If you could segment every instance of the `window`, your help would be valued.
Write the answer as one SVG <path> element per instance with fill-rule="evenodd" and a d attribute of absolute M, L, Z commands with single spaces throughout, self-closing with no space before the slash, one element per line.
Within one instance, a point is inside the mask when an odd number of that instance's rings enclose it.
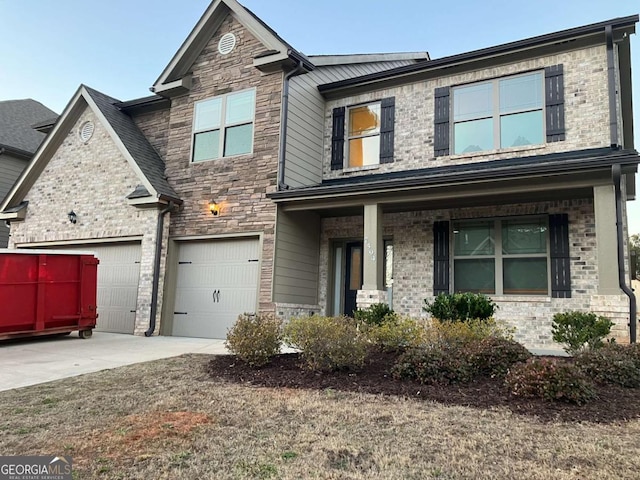
<path fill-rule="evenodd" d="M 517 218 L 515 219 L 460 221 L 453 224 L 454 272 L 454 291 L 459 292 L 473 292 L 489 294 L 522 295 L 549 295 L 549 283 L 548 226 L 546 218 Z"/>
<path fill-rule="evenodd" d="M 381 107 L 379 102 L 367 105 L 352 107 L 348 108 L 348 167 L 359 167 L 378 164 L 380 159 L 380 119 Z"/>
<path fill-rule="evenodd" d="M 460 154 L 519 146 L 543 144 L 545 138 L 544 119 L 544 106 L 543 71 L 497 79 L 454 88 L 453 93 L 453 118 L 454 154 Z"/>
<path fill-rule="evenodd" d="M 192 162 L 196 162 L 250 153 L 252 152 L 253 138 L 253 127 L 255 104 L 255 90 L 248 90 L 216 97 L 196 103 L 194 111 L 193 142 Z"/>

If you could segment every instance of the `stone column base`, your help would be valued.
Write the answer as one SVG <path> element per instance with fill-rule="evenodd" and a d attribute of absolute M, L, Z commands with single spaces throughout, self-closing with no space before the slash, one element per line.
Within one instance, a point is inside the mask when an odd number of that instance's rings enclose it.
<path fill-rule="evenodd" d="M 380 303 L 387 304 L 388 302 L 387 292 L 383 290 L 358 290 L 356 300 L 356 304 L 358 309 L 365 309 L 371 306 L 371 305 Z"/>

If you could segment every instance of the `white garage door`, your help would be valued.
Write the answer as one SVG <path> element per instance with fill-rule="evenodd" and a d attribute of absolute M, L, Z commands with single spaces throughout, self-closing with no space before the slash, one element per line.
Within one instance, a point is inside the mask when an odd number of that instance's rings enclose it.
<path fill-rule="evenodd" d="M 136 313 L 141 251 L 140 243 L 115 243 L 113 244 L 92 244 L 50 247 L 54 249 L 63 250 L 78 250 L 94 252 L 99 260 L 97 284 L 97 301 L 98 317 L 96 331 L 133 334 Z"/>
<path fill-rule="evenodd" d="M 259 254 L 259 243 L 257 239 L 196 242 L 186 242 L 179 245 L 176 291 L 173 319 L 173 335 L 225 339 L 228 328 L 232 326 L 240 313 L 256 311 L 258 280 Z"/>

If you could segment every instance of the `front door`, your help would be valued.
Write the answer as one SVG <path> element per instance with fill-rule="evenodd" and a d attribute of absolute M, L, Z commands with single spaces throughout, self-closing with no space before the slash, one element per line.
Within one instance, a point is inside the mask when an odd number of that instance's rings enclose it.
<path fill-rule="evenodd" d="M 350 242 L 346 244 L 346 263 L 344 287 L 344 301 L 343 312 L 345 315 L 352 316 L 357 307 L 356 303 L 357 291 L 362 288 L 363 266 L 363 242 Z"/>

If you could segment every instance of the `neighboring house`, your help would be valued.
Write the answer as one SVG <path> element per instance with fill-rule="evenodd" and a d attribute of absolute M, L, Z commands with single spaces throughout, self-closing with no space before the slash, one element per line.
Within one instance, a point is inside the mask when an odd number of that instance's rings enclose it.
<path fill-rule="evenodd" d="M 100 257 L 99 327 L 109 331 L 223 338 L 239 312 L 274 311 L 285 318 L 308 313 L 343 314 L 375 302 L 390 302 L 399 313 L 420 316 L 423 299 L 442 292 L 477 291 L 491 294 L 500 306 L 498 316 L 518 326 L 517 337 L 531 347 L 549 347 L 551 315 L 566 309 L 589 309 L 612 317 L 617 338 L 629 339 L 630 304 L 618 281 L 616 210 L 626 228 L 625 199 L 634 197 L 634 173 L 640 158 L 633 148 L 629 43 L 638 16 L 619 19 L 432 61 L 426 53 L 319 56 L 303 56 L 235 0 L 215 0 L 153 86 L 153 97 L 121 102 L 82 85 L 0 210 L 0 217 L 11 221 L 11 247 L 94 249 Z"/>
<path fill-rule="evenodd" d="M 32 157 L 45 136 L 43 132 L 32 128 L 41 122 L 50 123 L 55 123 L 56 113 L 34 100 L 30 99 L 0 101 L 0 201 L 5 197 Z M 9 229 L 4 222 L 0 222 L 0 248 L 6 248 L 8 244 Z"/>

